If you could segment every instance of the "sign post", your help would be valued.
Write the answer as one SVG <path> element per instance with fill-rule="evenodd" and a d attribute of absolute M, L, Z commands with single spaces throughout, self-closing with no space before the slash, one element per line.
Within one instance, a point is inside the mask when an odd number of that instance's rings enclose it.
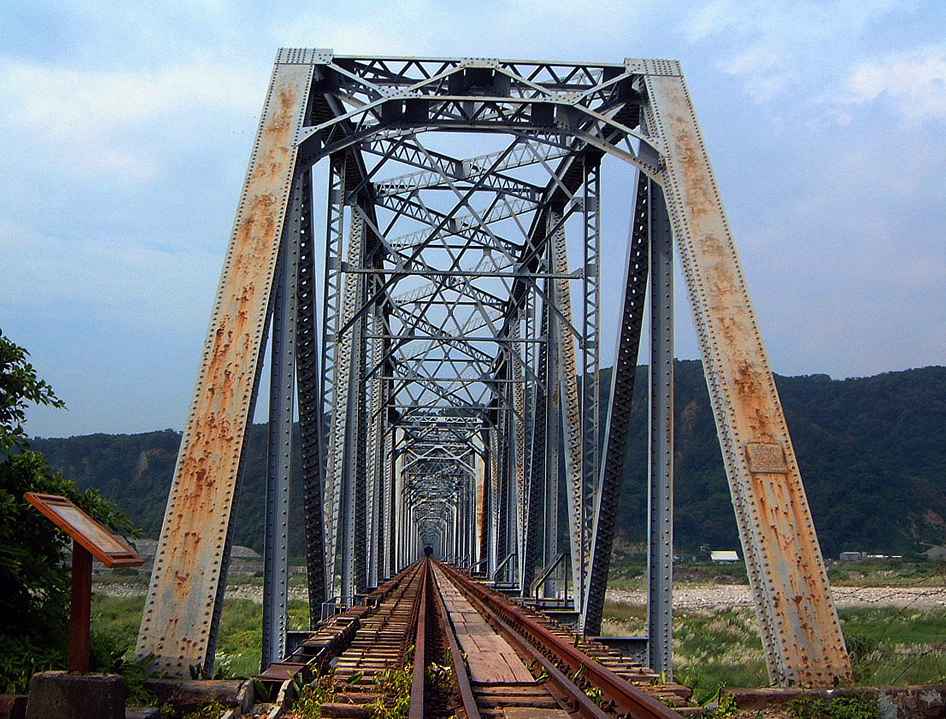
<path fill-rule="evenodd" d="M 70 621 L 69 672 L 84 674 L 89 673 L 92 563 L 94 557 L 102 562 L 107 568 L 140 566 L 144 561 L 123 541 L 97 522 L 68 499 L 60 496 L 27 492 L 24 498 L 73 539 L 73 554 Z"/>

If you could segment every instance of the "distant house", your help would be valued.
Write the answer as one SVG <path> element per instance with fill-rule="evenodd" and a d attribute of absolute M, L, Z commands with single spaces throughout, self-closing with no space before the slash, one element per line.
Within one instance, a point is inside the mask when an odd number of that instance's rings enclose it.
<path fill-rule="evenodd" d="M 929 559 L 946 559 L 946 546 L 934 546 L 922 553 Z"/>
<path fill-rule="evenodd" d="M 710 551 L 710 558 L 713 563 L 732 563 L 739 562 L 740 559 L 736 551 L 724 550 Z"/>

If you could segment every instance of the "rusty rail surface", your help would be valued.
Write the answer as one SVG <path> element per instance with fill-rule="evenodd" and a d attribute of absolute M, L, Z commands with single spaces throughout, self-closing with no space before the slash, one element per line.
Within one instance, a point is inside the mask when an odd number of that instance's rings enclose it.
<path fill-rule="evenodd" d="M 412 593 L 421 567 L 416 564 L 410 566 L 365 597 L 364 604 L 352 608 L 324 622 L 284 659 L 273 663 L 255 678 L 265 687 L 270 696 L 277 696 L 286 683 L 296 678 L 308 683 L 314 678 L 327 672 L 334 662 L 336 676 L 348 682 L 358 671 L 364 671 L 364 680 L 358 688 L 370 686 L 375 669 L 361 670 L 354 666 L 358 661 L 346 661 L 346 653 L 359 652 L 362 656 L 370 652 L 359 649 L 359 631 L 363 635 L 360 639 L 375 657 L 390 657 L 392 667 L 404 656 L 404 633 L 409 632 L 415 601 Z M 393 636 L 394 640 L 382 636 L 382 631 Z"/>
<path fill-rule="evenodd" d="M 334 670 L 336 697 L 323 706 L 327 716 L 347 717 L 363 716 L 368 703 L 379 702 L 390 707 L 394 697 L 378 693 L 374 675 L 385 669 L 407 668 L 407 650 L 413 645 L 412 673 L 409 718 L 419 719 L 432 712 L 439 717 L 436 695 L 427 693 L 427 659 L 449 649 L 457 693 L 447 699 L 450 712 L 473 719 L 493 715 L 504 706 L 525 706 L 505 703 L 508 685 L 479 681 L 475 690 L 439 582 L 451 581 L 494 630 L 527 662 L 534 660 L 534 674 L 542 670 L 548 681 L 535 683 L 532 689 L 553 707 L 556 703 L 572 716 L 593 719 L 676 719 L 681 715 L 599 663 L 625 661 L 608 656 L 595 658 L 557 634 L 529 615 L 526 607 L 519 607 L 448 566 L 427 558 L 415 563 L 368 595 L 363 603 L 323 623 L 283 661 L 274 663 L 256 678 L 266 687 L 270 696 L 284 696 L 290 705 L 296 688 Z M 594 686 L 602 692 L 597 704 L 584 690 Z M 643 668 L 639 676 L 654 679 L 653 673 Z M 639 678 L 635 669 L 631 676 L 631 682 Z M 582 642 L 586 649 L 596 645 Z"/>
<path fill-rule="evenodd" d="M 603 719 L 610 716 L 604 710 L 638 719 L 679 719 L 680 714 L 629 683 L 584 653 L 566 643 L 559 637 L 507 602 L 498 600 L 496 596 L 482 586 L 451 567 L 439 564 L 447 576 L 483 614 L 490 618 L 505 639 L 541 664 L 549 674 L 549 680 L 575 704 L 576 710 L 583 716 Z M 593 686 L 601 690 L 602 706 L 597 706 L 574 681 L 557 667 L 555 663 L 561 663 L 570 675 L 582 677 Z"/>
<path fill-rule="evenodd" d="M 435 589 L 434 596 L 437 610 L 439 615 L 444 637 L 449 649 L 462 706 L 468 719 L 474 719 L 480 715 L 474 695 L 469 676 L 464 665 L 463 656 L 444 601 L 435 576 L 431 571 L 431 577 Z"/>
<path fill-rule="evenodd" d="M 423 719 L 424 715 L 425 680 L 425 651 L 427 635 L 427 611 L 431 581 L 430 559 L 421 560 L 422 569 L 421 588 L 415 600 L 416 612 L 416 625 L 414 633 L 414 648 L 411 695 L 409 714 L 410 719 Z"/>

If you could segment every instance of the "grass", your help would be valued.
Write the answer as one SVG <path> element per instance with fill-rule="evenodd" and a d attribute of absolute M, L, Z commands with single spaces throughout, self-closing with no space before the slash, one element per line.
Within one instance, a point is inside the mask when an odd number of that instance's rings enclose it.
<path fill-rule="evenodd" d="M 859 685 L 865 686 L 941 683 L 946 681 L 946 606 L 928 609 L 884 607 L 844 608 L 838 611 Z M 674 623 L 674 668 L 676 680 L 694 687 L 694 698 L 704 703 L 716 695 L 720 685 L 750 687 L 767 686 L 768 678 L 754 614 L 749 608 L 731 608 L 726 610 L 677 612 Z M 217 663 L 229 676 L 244 677 L 259 672 L 261 633 L 261 605 L 245 599 L 225 600 L 217 649 Z M 943 586 L 945 573 L 943 563 L 902 560 L 836 563 L 831 569 L 837 584 L 909 586 Z M 93 630 L 115 638 L 128 657 L 132 656 L 145 597 L 122 598 L 94 595 L 93 599 Z M 646 624 L 646 607 L 606 603 L 602 633 L 612 635 L 644 635 Z M 715 582 L 723 575 L 731 581 L 743 581 L 745 568 L 704 564 L 674 567 L 676 579 L 703 584 Z M 617 577 L 608 584 L 613 589 L 644 589 L 643 566 L 637 557 L 624 555 L 618 563 Z M 290 630 L 308 627 L 308 607 L 303 601 L 289 600 Z M 254 584 L 262 580 L 247 574 L 234 584 Z M 302 574 L 292 578 L 304 582 Z"/>
<path fill-rule="evenodd" d="M 704 703 L 715 697 L 720 685 L 750 687 L 765 686 L 768 682 L 761 641 L 756 626 L 755 614 L 750 610 L 736 608 L 717 612 L 675 612 L 673 633 L 675 680 L 694 688 L 694 700 Z M 603 633 L 609 635 L 642 636 L 646 634 L 646 607 L 607 603 L 604 610 Z"/>
<path fill-rule="evenodd" d="M 262 606 L 248 599 L 225 599 L 217 645 L 216 663 L 217 669 L 222 669 L 227 677 L 248 677 L 259 672 L 260 667 L 262 632 Z M 133 655 L 145 599 L 143 595 L 131 597 L 113 597 L 93 594 L 92 625 L 93 632 L 109 636 L 124 652 L 125 659 L 130 659 Z M 308 628 L 308 605 L 300 600 L 289 600 L 289 628 L 293 630 Z"/>
<path fill-rule="evenodd" d="M 859 686 L 874 686 L 943 683 L 946 679 L 946 607 L 927 609 L 902 609 L 893 607 L 841 608 L 839 614 Z M 720 685 L 739 687 L 762 687 L 769 683 L 754 611 L 744 608 L 732 608 L 727 610 L 676 612 L 674 623 L 674 665 L 675 679 L 694 688 L 694 698 L 702 703 L 714 697 Z M 644 635 L 646 628 L 646 608 L 608 603 L 604 612 L 603 633 L 613 635 Z"/>
<path fill-rule="evenodd" d="M 885 586 L 908 587 L 941 587 L 946 585 L 946 562 L 938 560 L 900 558 L 884 560 L 835 561 L 829 564 L 828 576 L 833 585 L 842 586 Z"/>
<path fill-rule="evenodd" d="M 866 685 L 896 685 L 938 683 L 946 682 L 946 607 L 927 609 L 869 607 L 841 609 L 839 614 L 851 657 L 855 675 L 860 683 Z"/>

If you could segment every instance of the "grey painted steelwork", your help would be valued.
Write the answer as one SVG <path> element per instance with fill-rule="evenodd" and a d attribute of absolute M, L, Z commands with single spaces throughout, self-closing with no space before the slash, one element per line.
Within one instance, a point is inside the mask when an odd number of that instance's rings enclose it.
<path fill-rule="evenodd" d="M 641 338 L 647 285 L 649 277 L 649 260 L 651 219 L 650 200 L 653 182 L 640 173 L 637 180 L 636 202 L 631 222 L 630 235 L 625 264 L 622 303 L 619 315 L 621 321 L 617 329 L 616 354 L 612 372 L 612 382 L 603 453 L 599 486 L 595 494 L 594 526 L 591 551 L 591 565 L 588 575 L 588 600 L 584 621 L 584 630 L 590 635 L 599 635 L 614 532 L 614 513 L 606 510 L 617 505 L 627 457 L 629 425 L 637 371 L 637 359 Z"/>
<path fill-rule="evenodd" d="M 312 233 L 312 189 L 310 172 L 297 173 L 297 180 L 300 184 L 299 203 L 299 244 L 296 346 L 301 465 L 304 497 L 308 595 L 313 608 L 328 600 L 324 555 L 325 538 L 323 505 L 324 487 L 323 447 L 325 430 L 321 410 L 318 330 L 315 313 L 316 298 L 315 261 Z M 316 613 L 310 612 L 310 625 L 317 621 Z"/>
<path fill-rule="evenodd" d="M 271 367 L 265 521 L 263 615 L 261 663 L 263 668 L 285 656 L 288 610 L 288 538 L 289 486 L 292 464 L 292 429 L 295 383 L 295 332 L 297 320 L 298 281 L 298 266 L 301 178 L 296 177 L 278 262 L 271 332 Z"/>
<path fill-rule="evenodd" d="M 650 215 L 650 296 L 651 315 L 649 433 L 649 480 L 648 591 L 648 648 L 650 667 L 672 679 L 673 674 L 672 657 L 673 459 L 673 413 L 674 409 L 673 374 L 674 345 L 673 338 L 673 240 L 661 189 L 652 182 L 648 182 L 650 193 L 648 204 Z"/>
<path fill-rule="evenodd" d="M 566 578 L 584 629 L 595 632 L 600 623 L 624 460 L 648 275 L 654 296 L 652 404 L 652 661 L 669 669 L 672 437 L 671 223 L 703 343 L 704 361 L 758 604 L 772 676 L 781 681 L 827 684 L 850 676 L 791 448 L 685 87 L 675 62 L 634 60 L 609 65 L 473 59 L 343 57 L 324 50 L 280 50 L 223 275 L 193 407 L 182 447 L 138 647 L 139 654 L 156 653 L 164 671 L 182 676 L 192 664 L 210 668 L 228 553 L 231 514 L 268 320 L 272 316 L 274 371 L 270 411 L 270 521 L 267 540 L 266 657 L 278 657 L 284 620 L 282 515 L 294 376 L 301 424 L 310 601 L 345 605 L 431 548 L 439 556 L 533 595 L 535 578 L 542 577 L 545 598 L 563 600 Z M 601 411 L 601 162 L 611 156 L 632 166 L 638 178 L 609 415 Z M 313 173 L 325 179 L 325 226 L 313 235 Z M 775 501 L 800 519 L 800 534 L 772 514 Z M 566 494 L 567 532 L 558 532 L 559 490 Z M 315 255 L 322 259 L 321 302 L 316 303 Z M 764 427 L 744 420 L 755 410 L 765 412 Z M 269 301 L 280 253 L 279 289 Z M 470 155 L 473 138 L 488 144 Z M 799 551 L 784 555 L 779 540 Z"/>

